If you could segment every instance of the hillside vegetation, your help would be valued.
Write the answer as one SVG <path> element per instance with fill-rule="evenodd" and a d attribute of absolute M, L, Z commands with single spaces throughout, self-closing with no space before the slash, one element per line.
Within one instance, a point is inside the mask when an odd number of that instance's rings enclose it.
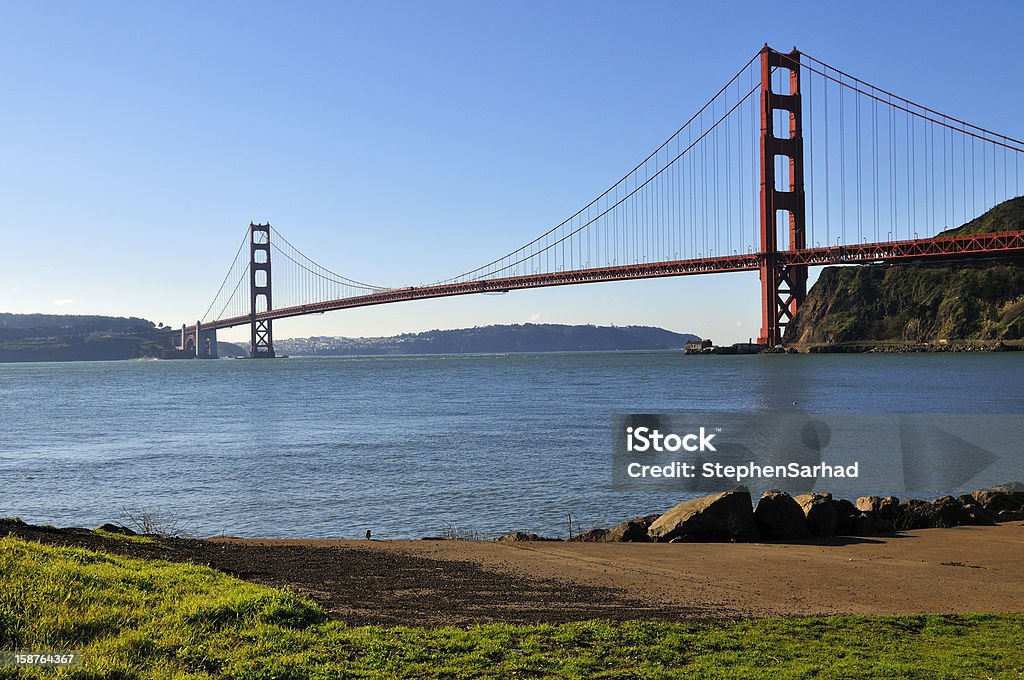
<path fill-rule="evenodd" d="M 1024 197 L 1018 197 L 1001 203 L 985 213 L 961 226 L 941 232 L 938 236 L 963 235 L 1015 231 L 1024 228 Z"/>
<path fill-rule="evenodd" d="M 786 333 L 786 342 L 809 346 L 848 343 L 902 343 L 906 344 L 975 342 L 990 344 L 1024 338 L 1024 265 L 1019 261 L 1002 260 L 940 265 L 907 264 L 830 267 L 824 269 Z M 965 225 L 945 232 L 940 235 L 985 233 L 1024 229 L 1024 196 L 1001 204 Z"/>
<path fill-rule="evenodd" d="M 0 313 L 0 362 L 108 360 L 130 359 L 160 356 L 171 347 L 173 333 L 170 328 L 160 327 L 145 319 L 88 315 L 64 315 Z"/>

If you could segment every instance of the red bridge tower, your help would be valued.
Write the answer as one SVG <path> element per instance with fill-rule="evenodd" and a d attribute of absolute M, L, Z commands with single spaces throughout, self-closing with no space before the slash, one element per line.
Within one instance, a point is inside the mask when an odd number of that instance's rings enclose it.
<path fill-rule="evenodd" d="M 789 55 L 776 52 L 766 45 L 761 52 L 761 124 L 760 147 L 761 180 L 760 195 L 760 231 L 762 259 L 759 267 L 761 286 L 762 320 L 759 342 L 773 346 L 781 342 L 786 325 L 791 321 L 806 295 L 807 266 L 781 265 L 777 263 L 779 222 L 782 213 L 788 213 L 788 244 L 784 250 L 798 250 L 806 248 L 802 118 L 802 108 L 800 88 L 800 54 L 795 48 Z M 779 93 L 772 91 L 772 68 L 789 71 L 789 93 Z M 777 111 L 788 111 L 788 137 L 776 137 L 774 133 L 774 119 Z M 784 178 L 776 178 L 776 156 L 788 157 L 788 172 Z M 777 185 L 777 179 L 784 179 L 781 190 Z"/>
<path fill-rule="evenodd" d="M 271 280 L 270 224 L 250 224 L 250 319 L 251 331 L 250 358 L 275 358 L 272 336 L 272 319 L 258 319 L 257 314 L 272 311 Z"/>

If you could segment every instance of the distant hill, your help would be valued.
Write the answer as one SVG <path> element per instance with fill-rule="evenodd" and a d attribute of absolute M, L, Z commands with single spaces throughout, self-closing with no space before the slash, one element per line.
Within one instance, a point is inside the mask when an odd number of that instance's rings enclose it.
<path fill-rule="evenodd" d="M 148 320 L 132 317 L 116 317 L 76 315 L 22 314 L 0 313 L 0 362 L 108 360 L 113 360 L 158 357 L 171 347 L 173 333 L 170 328 L 157 326 Z"/>
<path fill-rule="evenodd" d="M 829 267 L 824 269 L 786 332 L 785 342 L 809 347 L 833 345 L 878 345 L 964 343 L 991 346 L 1000 342 L 1024 339 L 1024 265 L 1018 260 L 978 261 L 944 265 L 905 264 Z M 948 230 L 940 235 L 989 233 L 1024 229 L 1024 196 L 999 204 L 979 217 L 958 228 Z"/>
<path fill-rule="evenodd" d="M 943 231 L 938 236 L 964 235 L 1013 231 L 1024 229 L 1024 197 L 1017 197 L 997 205 L 985 213 L 961 226 Z"/>
<path fill-rule="evenodd" d="M 10 313 L 0 313 L 0 339 L 27 333 L 36 333 L 40 331 L 60 331 L 81 333 L 96 332 L 135 332 L 141 330 L 148 331 L 157 328 L 154 323 L 145 319 L 134 317 L 116 317 L 93 315 L 14 314 Z"/>
<path fill-rule="evenodd" d="M 248 348 L 238 344 L 221 341 L 217 341 L 217 350 L 219 358 L 232 357 L 249 357 L 249 352 Z"/>
<path fill-rule="evenodd" d="M 634 350 L 679 349 L 698 336 L 671 332 L 660 328 L 636 326 L 614 327 L 527 324 L 482 327 L 456 330 L 441 330 L 379 338 L 351 338 L 321 337 L 275 341 L 279 355 L 379 355 Z M 0 313 L 0 362 L 117 360 L 160 357 L 173 346 L 177 331 L 169 327 L 158 327 L 146 319 L 121 317 Z M 219 341 L 219 356 L 248 356 L 247 348 Z"/>
<path fill-rule="evenodd" d="M 700 339 L 695 335 L 676 333 L 659 328 L 641 326 L 609 327 L 582 325 L 527 324 L 523 325 L 499 325 L 453 330 L 439 330 L 389 337 L 367 338 L 317 337 L 274 341 L 278 353 L 297 356 L 388 355 L 535 352 L 681 349 L 688 341 Z"/>

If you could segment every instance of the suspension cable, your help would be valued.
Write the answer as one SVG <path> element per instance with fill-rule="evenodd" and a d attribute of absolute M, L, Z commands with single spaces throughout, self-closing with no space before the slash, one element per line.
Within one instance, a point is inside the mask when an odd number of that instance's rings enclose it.
<path fill-rule="evenodd" d="M 688 120 L 642 161 L 616 182 L 610 186 L 596 198 L 572 215 L 531 241 L 488 263 L 458 275 L 436 282 L 441 284 L 466 278 L 487 270 L 491 267 L 538 243 L 575 219 L 594 204 L 643 167 L 676 137 L 709 108 L 712 104 L 733 82 L 739 78 L 760 55 L 760 49 L 748 61 L 723 87 Z M 528 256 L 531 257 L 564 240 L 564 238 Z M 522 262 L 530 258 L 522 258 L 517 262 Z M 590 224 L 594 220 L 590 220 L 585 224 Z M 571 233 L 578 233 L 579 228 Z M 500 269 L 508 269 L 507 265 Z M 635 193 L 636 189 L 628 195 Z M 609 211 L 605 210 L 602 215 Z"/>
<path fill-rule="evenodd" d="M 249 237 L 249 233 L 247 229 L 246 234 L 243 238 L 230 266 L 221 284 L 206 311 L 202 316 L 201 319 L 205 321 L 228 281 L 229 278 L 240 256 Z"/>

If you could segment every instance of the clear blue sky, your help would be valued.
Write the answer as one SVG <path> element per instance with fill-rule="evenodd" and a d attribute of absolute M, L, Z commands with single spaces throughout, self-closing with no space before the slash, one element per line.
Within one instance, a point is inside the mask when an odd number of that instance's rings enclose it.
<path fill-rule="evenodd" d="M 322 264 L 355 279 L 396 286 L 426 282 L 464 271 L 533 238 L 596 196 L 677 128 L 765 42 L 785 51 L 794 46 L 923 104 L 1020 138 L 1024 136 L 1024 95 L 1019 48 L 1024 9 L 1020 3 L 886 2 L 835 3 L 373 2 L 31 2 L 0 2 L 0 235 L 0 311 L 137 315 L 176 326 L 199 318 L 217 289 L 249 221 L 269 221 Z M 276 336 L 373 335 L 498 323 L 546 322 L 656 325 L 733 342 L 757 334 L 757 275 L 734 274 L 570 287 L 399 304 L 277 323 Z"/>

